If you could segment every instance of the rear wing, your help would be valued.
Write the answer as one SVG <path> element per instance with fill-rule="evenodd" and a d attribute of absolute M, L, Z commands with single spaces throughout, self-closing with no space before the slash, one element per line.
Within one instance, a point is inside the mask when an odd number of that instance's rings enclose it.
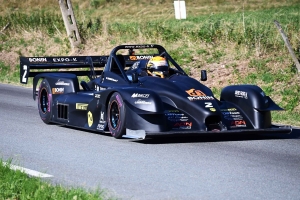
<path fill-rule="evenodd" d="M 78 76 L 87 76 L 91 79 L 95 79 L 97 75 L 101 75 L 108 60 L 109 56 L 75 56 L 73 57 L 69 56 L 64 57 L 20 57 L 20 83 L 27 84 L 29 77 L 34 77 L 41 73 L 72 73 Z M 154 55 L 123 55 L 127 66 L 131 66 L 135 62 L 139 60 L 150 59 Z M 60 71 L 51 71 L 51 69 L 56 69 Z"/>
<path fill-rule="evenodd" d="M 97 75 L 101 75 L 103 71 L 107 71 L 111 70 L 110 66 L 104 69 L 106 64 L 111 65 L 112 59 L 116 59 L 117 51 L 122 49 L 124 50 L 128 50 L 129 55 L 123 55 L 125 62 L 125 66 L 130 66 L 137 61 L 142 60 L 147 60 L 151 59 L 154 55 L 163 55 L 167 56 L 168 60 L 175 66 L 177 70 L 186 75 L 184 71 L 171 57 L 162 46 L 154 44 L 147 44 L 143 45 L 121 45 L 116 47 L 111 51 L 110 56 L 76 56 L 54 57 L 20 57 L 20 83 L 27 84 L 29 77 L 34 77 L 39 74 L 44 73 L 72 73 L 78 76 L 88 76 L 91 80 L 95 79 Z M 136 55 L 134 49 L 158 49 L 158 54 L 148 54 Z M 121 69 L 120 62 L 121 61 L 117 61 L 120 69 L 125 79 L 128 77 L 125 75 L 124 68 Z"/>
<path fill-rule="evenodd" d="M 101 74 L 105 65 L 107 62 L 108 56 L 76 56 L 72 57 L 71 56 L 67 57 L 20 57 L 20 83 L 27 84 L 28 80 L 28 77 L 34 77 L 41 73 L 72 73 L 78 76 L 88 76 L 91 78 Z M 47 69 L 56 69 L 60 71 L 51 71 Z M 94 67 L 97 67 L 101 69 L 94 70 Z"/>

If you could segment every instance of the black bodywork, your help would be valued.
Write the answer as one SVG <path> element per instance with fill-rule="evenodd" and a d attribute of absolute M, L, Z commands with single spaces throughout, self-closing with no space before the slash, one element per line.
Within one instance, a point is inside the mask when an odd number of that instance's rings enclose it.
<path fill-rule="evenodd" d="M 219 100 L 215 98 L 211 90 L 200 82 L 188 76 L 161 45 L 148 44 L 150 45 L 124 45 L 118 46 L 112 50 L 109 56 L 46 57 L 20 57 L 20 82 L 26 84 L 29 77 L 33 77 L 33 98 L 38 100 L 40 116 L 45 123 L 53 123 L 102 132 L 111 132 L 114 137 L 119 138 L 123 136 L 138 138 L 157 135 L 230 133 L 290 133 L 292 128 L 275 126 L 271 122 L 271 111 L 284 110 L 277 105 L 256 85 L 233 85 L 223 88 Z M 170 64 L 170 76 L 163 79 L 147 75 L 146 62 L 155 55 L 164 56 Z M 141 55 L 135 55 L 135 50 L 152 49 L 158 51 L 153 54 Z M 78 76 L 89 76 L 89 81 L 79 81 Z M 117 51 L 126 49 L 128 55 L 118 55 Z M 206 80 L 205 71 L 202 80 Z M 55 71 L 46 69 L 58 69 Z"/>

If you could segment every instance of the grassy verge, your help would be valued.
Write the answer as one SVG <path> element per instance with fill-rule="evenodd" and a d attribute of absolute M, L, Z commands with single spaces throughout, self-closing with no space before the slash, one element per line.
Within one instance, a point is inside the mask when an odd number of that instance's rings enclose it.
<path fill-rule="evenodd" d="M 105 191 L 100 189 L 95 191 L 89 192 L 83 189 L 79 188 L 72 188 L 68 189 L 64 187 L 58 185 L 54 185 L 43 181 L 39 178 L 30 177 L 19 170 L 15 171 L 9 168 L 9 164 L 4 164 L 0 159 L 0 199 L 18 199 L 22 200 L 29 199 L 59 199 L 82 200 L 94 200 L 113 199 L 106 196 Z"/>

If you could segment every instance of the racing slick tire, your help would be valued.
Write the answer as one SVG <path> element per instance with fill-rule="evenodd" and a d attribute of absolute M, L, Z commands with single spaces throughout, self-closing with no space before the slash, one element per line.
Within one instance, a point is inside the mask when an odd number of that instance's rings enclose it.
<path fill-rule="evenodd" d="M 52 106 L 51 108 L 52 97 L 51 88 L 48 81 L 45 79 L 44 78 L 41 82 L 39 89 L 38 98 L 38 108 L 40 116 L 44 123 L 49 124 L 50 124 L 51 117 L 52 113 Z"/>
<path fill-rule="evenodd" d="M 124 102 L 120 94 L 121 93 L 116 92 L 111 95 L 108 105 L 107 116 L 108 127 L 110 132 L 112 136 L 118 139 L 119 139 L 126 133 L 126 129 L 125 124 L 126 124 L 125 119 L 126 110 L 125 107 Z"/>

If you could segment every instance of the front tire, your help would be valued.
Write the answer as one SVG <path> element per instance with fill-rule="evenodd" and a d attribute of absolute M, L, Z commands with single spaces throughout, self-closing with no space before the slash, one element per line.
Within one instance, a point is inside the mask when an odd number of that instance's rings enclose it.
<path fill-rule="evenodd" d="M 125 123 L 126 125 L 125 118 L 126 111 L 125 107 L 124 102 L 119 92 L 114 92 L 109 101 L 107 112 L 107 117 L 108 127 L 110 132 L 112 136 L 118 139 L 122 137 L 126 132 L 126 130 Z"/>
<path fill-rule="evenodd" d="M 40 116 L 44 123 L 49 124 L 50 124 L 52 113 L 52 106 L 51 108 L 52 97 L 51 88 L 49 82 L 45 79 L 44 78 L 41 82 L 39 89 L 38 98 L 38 108 Z"/>

